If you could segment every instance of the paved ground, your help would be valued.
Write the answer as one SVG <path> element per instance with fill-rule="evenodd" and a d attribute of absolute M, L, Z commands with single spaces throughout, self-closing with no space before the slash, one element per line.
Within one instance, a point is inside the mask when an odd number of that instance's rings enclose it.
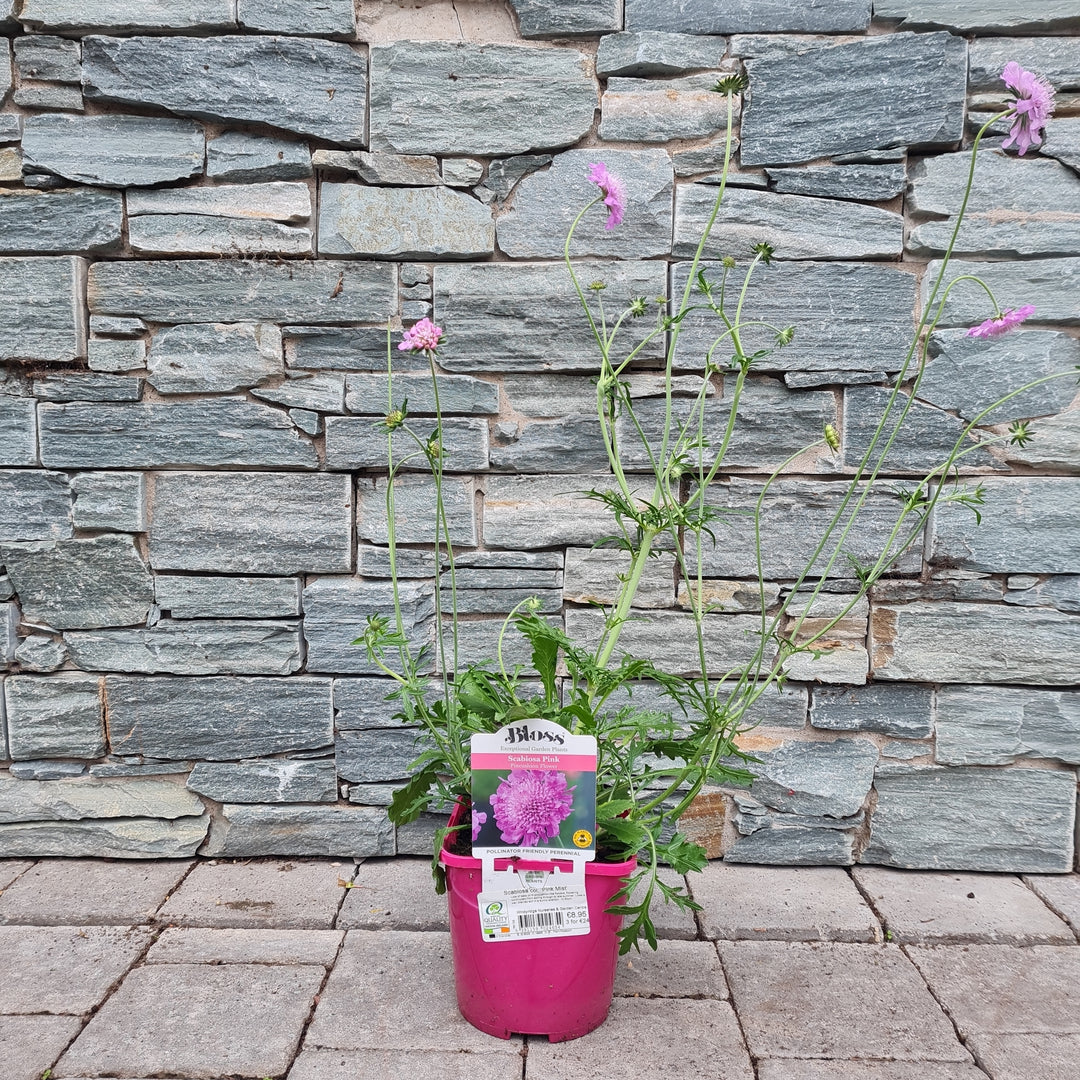
<path fill-rule="evenodd" d="M 690 884 L 703 909 L 697 920 L 668 913 L 659 952 L 622 960 L 608 1023 L 581 1040 L 551 1045 L 544 1038 L 497 1040 L 477 1032 L 460 1018 L 455 1006 L 443 901 L 433 896 L 424 859 L 352 862 L 263 860 L 232 863 L 198 862 L 0 861 L 0 1072 L 3 1080 L 134 1078 L 321 1080 L 600 1080 L 661 1076 L 668 1080 L 1055 1080 L 1078 1076 L 1080 1046 L 1080 877 L 905 872 L 874 868 L 767 868 L 713 864 Z"/>

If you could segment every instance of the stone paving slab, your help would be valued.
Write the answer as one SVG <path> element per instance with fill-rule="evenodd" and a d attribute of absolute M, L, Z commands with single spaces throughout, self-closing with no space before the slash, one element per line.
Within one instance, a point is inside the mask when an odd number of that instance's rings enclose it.
<path fill-rule="evenodd" d="M 973 1064 L 953 1062 L 824 1061 L 793 1060 L 765 1060 L 758 1063 L 758 1080 L 986 1080 L 986 1074 Z"/>
<path fill-rule="evenodd" d="M 988 945 L 906 947 L 907 952 L 964 1037 L 977 1032 L 1000 1034 L 1080 1033 L 1080 950 L 1074 946 L 1036 946 L 1024 948 Z"/>
<path fill-rule="evenodd" d="M 297 1058 L 287 1080 L 435 1080 L 521 1080 L 522 1062 L 518 1053 L 510 1054 L 392 1050 L 341 1051 L 337 1050 L 306 1050 Z"/>
<path fill-rule="evenodd" d="M 901 943 L 1006 943 L 1018 945 L 1074 943 L 1075 937 L 1069 928 L 1015 875 L 910 871 L 858 865 L 851 873 L 883 918 L 891 940 Z"/>
<path fill-rule="evenodd" d="M 209 965 L 154 965 L 135 969 L 92 1019 L 61 1060 L 56 1071 L 58 1077 L 114 1075 L 121 1077 L 168 1075 L 212 1080 L 231 1075 L 250 1077 L 279 1076 L 287 1071 L 325 974 L 322 968 L 306 966 Z"/>
<path fill-rule="evenodd" d="M 337 882 L 352 878 L 353 865 L 321 860 L 260 860 L 242 863 L 214 862 L 199 863 L 159 911 L 159 921 L 178 925 L 216 927 L 259 927 L 328 929 L 332 927 L 342 900 L 342 888 Z"/>
<path fill-rule="evenodd" d="M 386 931 L 374 932 L 351 930 L 320 1000 L 305 1040 L 305 1048 L 462 1051 L 517 1053 L 521 1040 L 498 1040 L 475 1029 L 460 1016 L 456 1002 L 449 935 L 435 932 Z"/>
<path fill-rule="evenodd" d="M 637 997 L 706 998 L 727 999 L 729 994 L 715 946 L 712 942 L 661 940 L 657 952 L 643 945 L 640 953 L 634 951 L 619 958 L 614 991 L 616 996 Z"/>
<path fill-rule="evenodd" d="M 81 1019 L 71 1016 L 0 1016 L 0 1060 L 3 1064 L 4 1080 L 39 1080 L 81 1028 Z"/>
<path fill-rule="evenodd" d="M 32 860 L 13 860 L 0 860 L 0 890 L 4 890 L 22 874 L 31 868 L 34 864 Z"/>
<path fill-rule="evenodd" d="M 733 1011 L 726 1002 L 683 1000 L 648 1000 L 629 998 L 615 1000 L 607 1020 L 600 1028 L 578 1039 L 554 1044 L 530 1037 L 524 1080 L 609 1080 L 616 1074 L 623 1080 L 662 1077 L 666 1080 L 754 1080 L 754 1073 Z"/>
<path fill-rule="evenodd" d="M 1024 880 L 1054 911 L 1068 922 L 1076 933 L 1080 935 L 1080 875 L 1033 875 L 1025 876 Z"/>
<path fill-rule="evenodd" d="M 0 1013 L 41 1013 L 82 1014 L 90 1011 L 105 997 L 111 987 L 143 952 L 151 938 L 150 929 L 140 927 L 37 927 L 12 926 L 0 928 Z"/>
<path fill-rule="evenodd" d="M 272 964 L 320 965 L 328 968 L 333 965 L 344 936 L 343 930 L 297 930 L 206 928 L 166 928 L 146 956 L 146 963 L 219 964 L 247 963 Z"/>
<path fill-rule="evenodd" d="M 1062 1080 L 1075 1076 L 1080 1062 L 1080 1035 L 1008 1034 L 980 1034 L 971 1037 L 969 1044 L 978 1061 L 995 1080 Z"/>
<path fill-rule="evenodd" d="M 393 859 L 369 859 L 360 865 L 353 880 L 353 887 L 348 889 L 336 924 L 337 928 L 373 930 L 382 929 L 424 931 L 448 929 L 447 898 L 436 894 L 431 872 L 431 859 L 398 857 Z"/>
<path fill-rule="evenodd" d="M 898 946 L 837 943 L 788 943 L 765 941 L 721 942 L 719 949 L 735 1004 L 752 1054 L 759 1058 L 865 1058 L 967 1062 L 971 1058 L 957 1039 L 953 1027 L 915 969 Z"/>
<path fill-rule="evenodd" d="M 713 939 L 748 940 L 872 942 L 882 940 L 879 923 L 844 869 L 828 867 L 769 867 L 711 862 L 702 873 L 693 875 L 689 882 L 695 900 L 703 906 L 698 918 L 705 936 Z"/>
<path fill-rule="evenodd" d="M 190 869 L 191 861 L 165 860 L 110 861 L 90 859 L 42 859 L 0 894 L 0 924 L 67 925 L 129 925 L 149 922 L 171 891 Z"/>

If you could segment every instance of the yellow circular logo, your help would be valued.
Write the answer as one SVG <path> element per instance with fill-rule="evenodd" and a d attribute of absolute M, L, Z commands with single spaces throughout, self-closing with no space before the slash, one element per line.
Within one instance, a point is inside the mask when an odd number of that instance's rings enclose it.
<path fill-rule="evenodd" d="M 574 833 L 572 839 L 576 847 L 584 849 L 588 847 L 592 841 L 592 835 L 588 830 L 580 829 Z"/>

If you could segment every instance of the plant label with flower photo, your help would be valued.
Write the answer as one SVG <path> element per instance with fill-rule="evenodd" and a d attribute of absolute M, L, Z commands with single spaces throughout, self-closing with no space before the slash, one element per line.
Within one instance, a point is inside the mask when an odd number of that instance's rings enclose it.
<path fill-rule="evenodd" d="M 516 870 L 513 866 L 503 871 L 494 869 L 494 857 L 487 857 L 483 866 L 483 888 L 478 898 L 481 934 L 485 942 L 587 935 L 590 928 L 584 873 L 585 861 L 576 861 L 570 870 Z"/>
<path fill-rule="evenodd" d="M 477 733 L 471 739 L 473 857 L 540 857 L 592 861 L 596 855 L 596 789 L 597 749 L 595 737 L 574 734 L 550 720 L 528 719 L 509 723 L 494 733 Z"/>

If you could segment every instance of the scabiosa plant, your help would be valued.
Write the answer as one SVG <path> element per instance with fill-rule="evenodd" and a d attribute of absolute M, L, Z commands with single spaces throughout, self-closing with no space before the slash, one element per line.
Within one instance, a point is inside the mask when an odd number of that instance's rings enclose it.
<path fill-rule="evenodd" d="M 507 778 L 503 779 L 490 799 L 502 841 L 507 844 L 533 847 L 551 840 L 558 835 L 561 824 L 572 812 L 574 786 L 569 786 L 564 772 L 512 768 Z"/>
<path fill-rule="evenodd" d="M 966 336 L 977 338 L 989 338 L 999 336 L 1006 333 L 1023 322 L 1035 313 L 1035 308 L 1031 305 L 1025 305 L 1015 310 L 1009 309 L 995 317 L 986 320 L 968 330 Z"/>
<path fill-rule="evenodd" d="M 1002 144 L 1003 149 L 1015 145 L 1021 157 L 1030 148 L 1043 140 L 1045 122 L 1052 115 L 1054 108 L 1054 91 L 1048 82 L 1013 61 L 1008 63 L 1003 70 L 1002 79 L 1017 96 L 1011 103 L 1012 125 L 1009 136 Z"/>
<path fill-rule="evenodd" d="M 428 318 L 423 318 L 403 334 L 403 339 L 398 346 L 399 351 L 412 352 L 425 352 L 432 353 L 438 348 L 443 336 L 443 329 L 435 324 Z"/>
<path fill-rule="evenodd" d="M 590 163 L 588 177 L 589 181 L 599 186 L 604 196 L 603 201 L 610 211 L 605 227 L 607 231 L 622 223 L 626 205 L 626 196 L 623 182 L 616 176 L 608 171 L 605 164 L 601 163 Z"/>

